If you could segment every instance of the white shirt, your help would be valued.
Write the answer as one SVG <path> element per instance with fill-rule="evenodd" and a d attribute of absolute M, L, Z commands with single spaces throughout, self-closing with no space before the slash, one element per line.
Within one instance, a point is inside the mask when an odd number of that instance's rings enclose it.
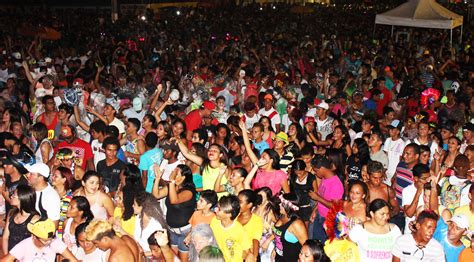
<path fill-rule="evenodd" d="M 96 139 L 92 141 L 91 146 L 94 158 L 94 165 L 97 169 L 97 166 L 98 162 L 105 159 L 106 158 L 105 154 L 105 150 L 102 147 L 102 143 L 101 143 Z"/>
<path fill-rule="evenodd" d="M 146 228 L 142 229 L 141 226 L 141 220 L 140 215 L 136 217 L 135 227 L 134 238 L 142 248 L 145 252 L 149 252 L 150 250 L 148 243 L 148 239 L 155 231 L 163 229 L 161 225 L 158 221 L 153 218 L 150 218 L 150 220 Z"/>
<path fill-rule="evenodd" d="M 42 195 L 42 199 L 41 203 L 43 208 L 47 213 L 47 217 L 52 220 L 55 221 L 60 219 L 60 198 L 57 192 L 48 184 L 46 188 L 41 191 L 36 191 L 36 203 L 35 207 L 39 214 L 40 212 L 39 203 L 40 195 Z"/>
<path fill-rule="evenodd" d="M 245 118 L 245 122 L 247 130 L 250 130 L 256 122 L 257 123 L 260 119 L 259 114 L 255 114 L 253 117 L 249 117 L 246 113 L 244 116 Z"/>
<path fill-rule="evenodd" d="M 430 147 L 430 161 L 434 160 L 433 159 L 433 157 L 436 152 L 437 149 L 438 151 L 438 146 L 437 142 L 433 141 L 432 140 Z M 421 144 L 421 142 L 417 139 L 419 138 L 416 138 L 412 140 L 414 141 L 408 140 L 406 141 L 406 145 L 407 145 L 413 142 L 414 143 L 416 143 L 418 145 L 429 145 L 430 143 L 425 144 Z"/>
<path fill-rule="evenodd" d="M 400 261 L 404 262 L 419 261 L 424 260 L 422 261 L 439 262 L 445 262 L 445 256 L 443 248 L 441 244 L 436 240 L 432 238 L 425 246 L 423 249 L 419 249 L 415 240 L 414 239 L 412 234 L 406 234 L 401 236 L 397 239 L 396 243 L 392 251 L 393 256 L 400 258 Z"/>
<path fill-rule="evenodd" d="M 383 261 L 388 262 L 392 262 L 392 253 L 391 253 L 397 239 L 401 234 L 400 230 L 395 224 L 390 224 L 391 231 L 385 234 L 377 234 L 371 233 L 362 227 L 359 223 L 358 225 L 354 226 L 349 233 L 349 237 L 352 241 L 356 243 L 358 247 L 360 256 L 360 261 L 367 262 L 381 262 Z"/>
<path fill-rule="evenodd" d="M 400 160 L 400 158 L 403 154 L 403 151 L 405 147 L 405 143 L 403 139 L 400 138 L 394 141 L 390 137 L 386 139 L 383 148 L 383 152 L 384 150 L 387 154 L 388 160 L 388 165 L 386 173 L 387 175 L 387 179 L 389 182 L 395 173 L 396 169 L 396 168 Z"/>
<path fill-rule="evenodd" d="M 331 117 L 328 116 L 327 115 L 325 120 L 321 120 L 318 118 L 316 118 L 316 127 L 318 132 L 321 133 L 321 138 L 322 140 L 326 140 L 326 137 L 333 132 L 332 124 L 333 120 Z"/>
<path fill-rule="evenodd" d="M 402 192 L 402 207 L 411 205 L 412 202 L 416 194 L 417 189 L 416 188 L 414 184 L 411 184 L 403 189 Z M 409 225 L 410 222 L 415 220 L 416 218 L 416 214 L 411 217 L 409 217 L 405 215 L 406 224 L 405 225 L 405 231 L 403 232 L 410 232 Z M 418 200 L 417 208 L 424 205 L 423 196 L 423 192 L 421 193 Z"/>
<path fill-rule="evenodd" d="M 281 124 L 281 119 L 279 113 L 273 108 L 267 111 L 265 108 L 261 108 L 258 113 L 259 115 L 269 117 L 270 119 L 272 124 L 273 130 L 276 131 L 276 126 Z M 270 116 L 272 114 L 274 115 L 270 118 Z"/>

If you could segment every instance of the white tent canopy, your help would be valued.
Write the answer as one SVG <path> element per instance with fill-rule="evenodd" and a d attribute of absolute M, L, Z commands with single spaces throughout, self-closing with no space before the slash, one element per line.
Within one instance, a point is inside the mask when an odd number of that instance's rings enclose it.
<path fill-rule="evenodd" d="M 396 26 L 419 27 L 425 28 L 448 29 L 452 29 L 462 25 L 463 23 L 463 16 L 454 13 L 439 4 L 434 0 L 409 0 L 409 1 L 393 9 L 381 14 L 377 14 L 375 22 L 376 24 L 380 24 Z"/>

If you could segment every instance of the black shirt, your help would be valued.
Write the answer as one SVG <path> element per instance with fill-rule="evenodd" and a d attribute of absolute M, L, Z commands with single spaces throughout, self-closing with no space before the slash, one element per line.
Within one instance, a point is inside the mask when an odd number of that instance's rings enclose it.
<path fill-rule="evenodd" d="M 107 166 L 105 158 L 104 160 L 99 161 L 97 165 L 97 173 L 102 177 L 102 181 L 103 185 L 108 187 L 109 191 L 109 192 L 113 192 L 117 191 L 120 181 L 120 173 L 125 169 L 126 165 L 125 163 L 120 160 L 116 159 L 118 160 L 113 164 L 111 166 Z"/>
<path fill-rule="evenodd" d="M 28 185 L 28 181 L 24 175 L 21 175 L 20 179 L 16 181 L 11 181 L 11 177 L 10 175 L 6 175 L 5 178 L 5 182 L 7 192 L 8 190 L 8 195 L 11 199 L 11 197 L 16 189 L 19 185 Z M 6 213 L 7 215 L 10 209 L 11 209 L 11 205 L 6 201 L 5 200 L 6 209 Z"/>

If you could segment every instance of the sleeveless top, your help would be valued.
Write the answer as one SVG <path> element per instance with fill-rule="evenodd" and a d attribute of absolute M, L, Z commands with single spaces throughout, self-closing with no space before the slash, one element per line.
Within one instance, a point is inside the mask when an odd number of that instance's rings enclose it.
<path fill-rule="evenodd" d="M 97 193 L 95 194 L 97 194 L 95 202 L 90 208 L 93 214 L 95 219 L 102 219 L 107 220 L 108 218 L 107 210 L 106 210 L 104 206 L 101 206 L 98 202 L 99 198 L 99 194 Z"/>
<path fill-rule="evenodd" d="M 8 240 L 8 247 L 9 251 L 16 245 L 23 240 L 30 237 L 31 235 L 27 228 L 28 222 L 29 224 L 32 218 L 33 218 L 33 214 L 30 214 L 29 216 L 23 223 L 17 224 L 14 221 L 14 216 L 11 216 L 9 220 L 9 224 L 8 228 L 10 233 Z"/>
<path fill-rule="evenodd" d="M 47 123 L 46 125 L 45 113 L 42 113 L 39 117 L 39 122 L 41 122 L 45 124 L 48 130 L 48 139 L 54 139 L 56 134 L 55 133 L 55 129 L 58 122 L 58 112 L 55 112 L 55 115 L 52 121 L 49 125 Z"/>
<path fill-rule="evenodd" d="M 301 245 L 294 235 L 287 231 L 291 225 L 296 219 L 292 217 L 287 223 L 280 226 L 274 226 L 273 231 L 275 235 L 275 241 L 276 261 L 289 262 L 298 261 L 298 257 L 302 246 Z M 287 238 L 292 238 L 292 240 L 296 240 L 296 242 L 289 242 Z M 289 235 L 286 235 L 288 232 Z"/>
<path fill-rule="evenodd" d="M 41 149 L 41 145 L 44 143 L 48 143 L 51 147 L 51 149 L 49 153 L 47 161 L 48 161 L 53 157 L 54 153 L 54 149 L 51 142 L 48 138 L 44 138 L 40 143 L 36 151 L 35 152 L 35 156 L 36 162 L 43 163 L 44 163 L 43 159 L 42 158 Z"/>
<path fill-rule="evenodd" d="M 73 221 L 73 218 L 68 218 L 65 223 L 65 226 L 62 239 L 65 244 L 70 251 L 73 251 L 74 247 L 77 247 L 76 242 L 75 234 L 71 233 L 71 225 Z"/>
<path fill-rule="evenodd" d="M 185 226 L 189 224 L 189 220 L 194 212 L 196 205 L 196 190 L 188 188 L 184 188 L 180 191 L 189 190 L 192 192 L 192 196 L 190 200 L 177 204 L 171 204 L 168 196 L 165 200 L 165 202 L 167 209 L 166 216 L 166 220 L 168 224 L 171 228 L 179 228 Z"/>
<path fill-rule="evenodd" d="M 215 181 L 216 181 L 220 171 L 220 167 L 223 166 L 222 162 L 220 166 L 216 168 L 211 168 L 210 164 L 205 167 L 204 168 L 202 172 L 202 186 L 203 190 L 208 190 L 206 189 L 214 190 Z M 222 193 L 217 193 L 217 194 L 219 198 L 228 194 L 225 192 L 220 192 Z M 225 176 L 223 176 L 221 182 L 223 184 L 227 183 L 227 180 Z"/>

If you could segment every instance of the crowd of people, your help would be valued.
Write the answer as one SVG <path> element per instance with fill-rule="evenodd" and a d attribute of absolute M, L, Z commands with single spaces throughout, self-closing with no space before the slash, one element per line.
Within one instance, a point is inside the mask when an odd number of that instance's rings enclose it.
<path fill-rule="evenodd" d="M 284 4 L 210 9 L 201 8 L 123 13 L 117 22 L 111 24 L 101 10 L 16 10 L 1 14 L 3 42 L 0 46 L 0 149 L 2 261 L 366 261 L 474 261 L 474 75 L 472 27 L 466 24 L 462 42 L 449 43 L 449 34 L 440 31 L 407 29 L 397 43 L 383 27 L 372 33 L 374 9 L 321 6 L 308 13 Z M 62 33 L 60 40 L 51 41 L 30 33 L 38 25 L 54 28 Z"/>

